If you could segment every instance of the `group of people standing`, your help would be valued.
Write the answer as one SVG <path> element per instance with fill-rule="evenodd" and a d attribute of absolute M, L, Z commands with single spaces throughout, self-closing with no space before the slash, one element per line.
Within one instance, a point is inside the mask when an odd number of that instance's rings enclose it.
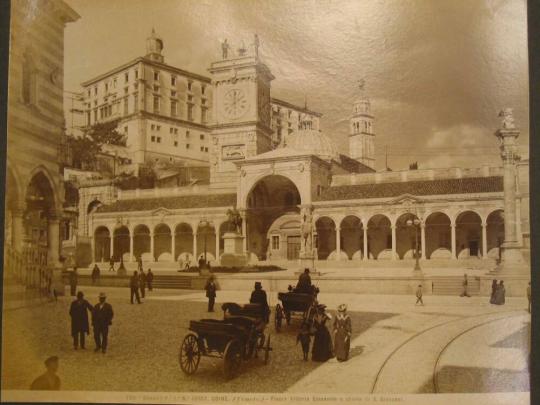
<path fill-rule="evenodd" d="M 503 279 L 498 282 L 495 278 L 492 282 L 492 290 L 490 298 L 490 304 L 500 305 L 504 305 L 505 303 L 505 294 L 506 292 Z"/>
<path fill-rule="evenodd" d="M 130 287 L 130 298 L 131 304 L 134 304 L 134 297 L 139 305 L 142 303 L 141 298 L 145 298 L 146 288 L 152 292 L 154 275 L 150 267 L 146 274 L 141 266 L 139 273 L 138 271 L 134 271 L 129 283 Z"/>

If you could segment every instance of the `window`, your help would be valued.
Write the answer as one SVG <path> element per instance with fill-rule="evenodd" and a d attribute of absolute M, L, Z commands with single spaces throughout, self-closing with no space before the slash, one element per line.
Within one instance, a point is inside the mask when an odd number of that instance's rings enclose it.
<path fill-rule="evenodd" d="M 151 136 L 151 142 L 155 142 L 155 136 Z"/>
<path fill-rule="evenodd" d="M 188 91 L 192 91 L 192 84 L 194 84 L 190 81 L 188 81 Z"/>
<path fill-rule="evenodd" d="M 190 136 L 190 131 L 186 131 L 186 138 L 189 138 Z"/>
<path fill-rule="evenodd" d="M 171 97 L 177 97 L 177 91 L 173 90 L 171 90 Z"/>
<path fill-rule="evenodd" d="M 187 109 L 187 118 L 189 121 L 193 121 L 193 106 L 192 104 L 188 104 Z"/>
<path fill-rule="evenodd" d="M 125 98 L 124 99 L 123 111 L 124 115 L 127 115 L 128 113 L 128 99 L 127 97 Z"/>
<path fill-rule="evenodd" d="M 177 116 L 177 102 L 172 100 L 171 101 L 171 116 Z"/>
<path fill-rule="evenodd" d="M 175 128 L 174 130 L 174 134 L 178 134 L 178 128 Z"/>
<path fill-rule="evenodd" d="M 91 95 L 91 91 L 89 88 L 87 92 L 88 97 L 92 96 Z"/>
<path fill-rule="evenodd" d="M 157 138 L 157 143 L 161 143 L 161 137 L 157 137 L 156 140 Z"/>
<path fill-rule="evenodd" d="M 204 95 L 205 93 L 206 86 L 204 85 L 202 85 L 201 88 L 201 94 Z"/>
<path fill-rule="evenodd" d="M 108 117 L 109 116 L 113 115 L 112 114 L 112 105 L 108 105 L 107 110 Z"/>
<path fill-rule="evenodd" d="M 170 130 L 170 134 L 173 134 L 174 130 L 171 126 Z"/>
<path fill-rule="evenodd" d="M 159 72 L 155 71 L 154 72 L 154 81 L 158 81 L 159 79 Z"/>
<path fill-rule="evenodd" d="M 87 112 L 87 125 L 90 126 L 91 124 L 91 112 L 89 109 Z"/>
<path fill-rule="evenodd" d="M 204 140 L 205 139 L 205 135 L 204 134 L 200 134 L 200 140 Z"/>
<path fill-rule="evenodd" d="M 186 149 L 190 149 L 190 144 L 186 144 Z"/>
<path fill-rule="evenodd" d="M 107 94 L 108 90 L 108 83 L 105 83 L 105 91 Z"/>
<path fill-rule="evenodd" d="M 171 78 L 171 84 L 172 86 L 176 86 L 176 78 L 177 77 L 173 76 Z"/>
<path fill-rule="evenodd" d="M 138 79 L 138 70 L 136 70 L 134 71 L 135 75 L 135 79 Z"/>
<path fill-rule="evenodd" d="M 138 109 L 138 95 L 136 94 L 133 95 L 134 101 L 134 111 L 136 112 Z"/>
<path fill-rule="evenodd" d="M 204 152 L 204 148 L 202 145 L 200 148 L 201 153 L 202 152 Z"/>
<path fill-rule="evenodd" d="M 151 124 L 151 130 L 154 130 L 155 129 L 155 125 L 153 124 Z"/>
<path fill-rule="evenodd" d="M 157 125 L 156 128 L 159 132 L 161 128 L 161 126 L 159 125 Z"/>
<path fill-rule="evenodd" d="M 124 75 L 124 81 L 127 83 L 129 80 L 129 72 L 126 72 Z"/>
<path fill-rule="evenodd" d="M 95 109 L 93 110 L 94 114 L 94 121 L 95 123 L 98 119 L 98 113 L 97 109 Z"/>
<path fill-rule="evenodd" d="M 208 152 L 208 147 L 205 147 L 204 150 L 206 152 Z"/>
<path fill-rule="evenodd" d="M 155 92 L 159 92 L 160 90 L 160 88 L 158 84 L 154 84 L 153 87 L 153 91 Z"/>
<path fill-rule="evenodd" d="M 127 134 L 128 134 L 128 128 L 126 125 L 124 128 L 124 133 Z"/>
<path fill-rule="evenodd" d="M 201 123 L 203 123 L 203 124 L 207 122 L 207 109 L 206 107 L 202 107 L 201 110 Z"/>
<path fill-rule="evenodd" d="M 127 95 L 129 91 L 128 87 L 125 87 L 124 90 L 124 94 Z"/>
<path fill-rule="evenodd" d="M 117 86 L 117 80 L 116 76 L 113 80 L 113 87 L 116 88 Z"/>
<path fill-rule="evenodd" d="M 96 85 L 94 88 L 94 95 L 97 95 L 98 90 Z"/>
<path fill-rule="evenodd" d="M 154 113 L 159 113 L 160 109 L 160 100 L 159 96 L 154 96 L 153 101 L 153 105 Z"/>
<path fill-rule="evenodd" d="M 272 250 L 279 250 L 280 248 L 280 239 L 279 235 L 272 235 Z"/>
<path fill-rule="evenodd" d="M 174 141 L 174 146 L 177 147 L 178 145 L 178 141 Z"/>

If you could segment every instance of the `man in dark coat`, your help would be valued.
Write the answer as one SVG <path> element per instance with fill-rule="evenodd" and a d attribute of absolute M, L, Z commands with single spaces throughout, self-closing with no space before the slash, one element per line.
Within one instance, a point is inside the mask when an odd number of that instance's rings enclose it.
<path fill-rule="evenodd" d="M 85 301 L 83 292 L 79 291 L 77 294 L 77 299 L 73 301 L 70 308 L 71 324 L 71 332 L 73 339 L 74 350 L 77 350 L 79 346 L 79 341 L 81 349 L 85 349 L 85 334 L 89 334 L 89 329 L 88 312 L 94 311 L 92 306 L 86 299 Z"/>
<path fill-rule="evenodd" d="M 141 270 L 139 276 L 139 286 L 142 298 L 145 298 L 146 280 L 146 276 L 143 270 Z"/>
<path fill-rule="evenodd" d="M 149 268 L 146 275 L 146 280 L 149 291 L 152 291 L 152 284 L 154 276 L 153 271 L 152 273 L 151 268 Z"/>
<path fill-rule="evenodd" d="M 98 279 L 99 279 L 100 275 L 100 271 L 99 267 L 95 264 L 91 274 L 92 280 L 92 284 L 95 284 Z"/>
<path fill-rule="evenodd" d="M 45 359 L 45 364 L 47 371 L 35 379 L 30 386 L 30 390 L 59 390 L 61 385 L 60 378 L 56 375 L 59 365 L 59 360 L 57 356 L 53 356 Z"/>
<path fill-rule="evenodd" d="M 133 299 L 135 295 L 138 304 L 142 303 L 141 302 L 139 294 L 139 281 L 140 281 L 138 273 L 134 271 L 133 275 L 130 279 L 130 292 L 131 290 L 130 300 L 132 305 L 134 303 Z"/>
<path fill-rule="evenodd" d="M 213 276 L 210 276 L 205 286 L 206 294 L 207 299 L 208 297 L 208 312 L 214 312 L 214 309 L 213 309 L 215 301 L 216 293 L 217 288 Z"/>
<path fill-rule="evenodd" d="M 140 254 L 137 258 L 138 270 L 141 271 L 143 270 L 143 264 L 141 255 Z"/>
<path fill-rule="evenodd" d="M 269 318 L 269 314 L 270 312 L 266 292 L 262 288 L 261 282 L 255 282 L 254 290 L 251 295 L 250 300 L 250 304 L 258 304 L 262 306 L 263 310 L 264 318 L 265 322 L 268 322 Z"/>
<path fill-rule="evenodd" d="M 99 303 L 96 304 L 93 311 L 93 321 L 94 337 L 96 345 L 95 352 L 100 350 L 104 353 L 106 353 L 108 338 L 109 327 L 112 323 L 113 315 L 113 310 L 111 305 L 106 302 L 106 297 L 105 293 L 100 293 L 99 298 Z"/>
<path fill-rule="evenodd" d="M 299 279 L 296 287 L 296 291 L 300 293 L 311 293 L 312 291 L 311 277 L 310 277 L 308 268 L 305 268 L 304 273 L 302 273 L 299 277 Z"/>

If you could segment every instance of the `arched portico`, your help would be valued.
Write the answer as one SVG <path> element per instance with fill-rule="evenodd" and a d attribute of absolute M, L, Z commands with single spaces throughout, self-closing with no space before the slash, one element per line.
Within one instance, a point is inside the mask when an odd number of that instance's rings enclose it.
<path fill-rule="evenodd" d="M 328 259 L 329 255 L 336 250 L 336 226 L 334 220 L 329 217 L 325 216 L 318 218 L 315 224 L 316 232 L 316 241 L 317 255 L 319 260 L 324 260 Z"/>
<path fill-rule="evenodd" d="M 150 229 L 145 225 L 141 224 L 134 227 L 133 234 L 133 254 L 136 259 L 140 257 L 146 261 L 153 261 L 151 253 L 151 236 Z"/>
<path fill-rule="evenodd" d="M 128 261 L 130 257 L 130 233 L 129 229 L 125 226 L 120 226 L 115 229 L 113 235 L 114 239 L 113 246 L 113 254 L 115 261 L 120 261 L 121 258 L 126 261 Z"/>
<path fill-rule="evenodd" d="M 446 259 L 452 257 L 451 220 L 447 214 L 440 212 L 433 212 L 426 217 L 425 222 L 426 252 L 426 258 L 431 259 Z"/>
<path fill-rule="evenodd" d="M 177 261 L 182 260 L 183 265 L 188 262 L 195 266 L 194 255 L 194 245 L 193 230 L 190 224 L 186 223 L 181 223 L 175 226 L 175 249 L 174 260 Z"/>
<path fill-rule="evenodd" d="M 353 215 L 348 215 L 341 221 L 340 228 L 341 243 L 340 244 L 341 250 L 345 252 L 349 260 L 356 259 L 361 259 L 363 256 L 363 240 L 364 236 L 363 225 L 361 219 Z"/>
<path fill-rule="evenodd" d="M 492 212 L 487 216 L 486 223 L 487 254 L 489 258 L 500 260 L 501 256 L 501 246 L 504 241 L 504 214 L 503 210 L 499 209 Z"/>
<path fill-rule="evenodd" d="M 369 256 L 372 259 L 392 259 L 392 254 L 393 245 L 392 227 L 390 219 L 386 216 L 382 214 L 377 214 L 368 219 L 367 232 L 367 241 Z"/>
<path fill-rule="evenodd" d="M 476 212 L 469 210 L 468 211 L 464 211 L 457 215 L 455 222 L 456 226 L 456 239 L 457 255 L 458 259 L 477 258 L 482 257 L 483 250 L 482 231 L 482 220 L 480 215 Z"/>
<path fill-rule="evenodd" d="M 110 232 L 108 228 L 104 226 L 100 226 L 95 229 L 94 234 L 94 262 L 105 262 L 110 260 L 111 254 L 110 248 L 111 246 L 111 237 Z"/>
<path fill-rule="evenodd" d="M 172 255 L 172 239 L 171 230 L 169 226 L 165 224 L 159 224 L 154 228 L 153 237 L 154 239 L 153 248 L 154 246 L 153 253 L 154 260 L 160 262 L 165 261 L 169 262 L 173 260 Z"/>

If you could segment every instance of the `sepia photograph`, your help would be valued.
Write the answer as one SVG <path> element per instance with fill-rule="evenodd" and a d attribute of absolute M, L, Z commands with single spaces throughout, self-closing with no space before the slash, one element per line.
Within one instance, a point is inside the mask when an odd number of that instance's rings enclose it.
<path fill-rule="evenodd" d="M 3 402 L 51 402 L 181 404 L 368 403 L 529 405 L 531 385 L 531 230 L 529 172 L 529 65 L 526 0 L 154 0 L 11 0 L 9 23 L 2 328 L 1 393 Z"/>

